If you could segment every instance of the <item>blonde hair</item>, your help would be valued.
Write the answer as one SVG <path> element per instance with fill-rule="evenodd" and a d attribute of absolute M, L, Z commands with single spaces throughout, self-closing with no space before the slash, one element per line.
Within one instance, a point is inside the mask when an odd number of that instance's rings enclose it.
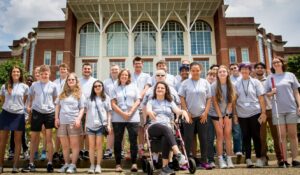
<path fill-rule="evenodd" d="M 72 73 L 71 73 L 67 76 L 66 81 L 64 85 L 62 93 L 59 95 L 59 99 L 61 100 L 66 98 L 71 95 L 75 97 L 75 98 L 79 100 L 81 96 L 81 91 L 78 78 L 74 72 Z M 74 76 L 75 78 L 76 84 L 74 88 L 75 89 L 71 89 L 69 86 L 67 81 L 70 76 Z"/>
<path fill-rule="evenodd" d="M 223 68 L 227 71 L 228 74 L 226 79 L 227 91 L 227 99 L 228 103 L 232 103 L 235 99 L 236 98 L 236 94 L 232 83 L 230 79 L 229 72 L 229 70 L 227 66 L 223 65 L 222 64 L 219 68 L 219 71 L 222 67 Z M 217 80 L 216 93 L 216 97 L 218 102 L 220 102 L 224 100 L 225 98 L 224 96 L 223 98 L 221 84 L 219 77 L 220 76 L 217 76 Z"/>

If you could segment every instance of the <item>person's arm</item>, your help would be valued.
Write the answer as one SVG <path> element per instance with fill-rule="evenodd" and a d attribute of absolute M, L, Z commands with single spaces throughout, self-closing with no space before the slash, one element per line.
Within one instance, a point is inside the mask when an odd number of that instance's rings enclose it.
<path fill-rule="evenodd" d="M 55 108 L 55 127 L 58 128 L 59 126 L 59 118 L 60 106 L 58 103 Z"/>
<path fill-rule="evenodd" d="M 110 111 L 108 111 L 107 114 L 107 126 L 109 134 L 111 133 L 112 129 L 112 125 L 111 120 L 112 122 L 112 116 Z"/>
<path fill-rule="evenodd" d="M 81 128 L 81 121 L 84 114 L 84 107 L 80 108 L 80 110 L 78 116 L 75 120 L 75 127 L 79 128 L 80 126 Z"/>
<path fill-rule="evenodd" d="M 261 114 L 259 118 L 259 122 L 261 123 L 265 123 L 266 121 L 266 108 L 264 95 L 260 95 L 258 98 L 260 104 L 261 110 Z"/>
<path fill-rule="evenodd" d="M 189 117 L 189 121 L 192 121 L 192 116 L 190 112 L 188 111 L 187 104 L 184 97 L 182 96 L 180 96 L 181 106 L 182 109 L 187 112 L 187 113 Z"/>
<path fill-rule="evenodd" d="M 207 122 L 207 117 L 209 110 L 211 102 L 211 98 L 207 98 L 206 103 L 205 110 L 200 117 L 200 123 L 202 124 Z"/>
<path fill-rule="evenodd" d="M 140 100 L 142 100 L 138 98 L 135 102 L 131 108 L 128 113 L 130 117 L 133 115 L 139 106 L 140 104 Z"/>
<path fill-rule="evenodd" d="M 152 109 L 152 105 L 151 101 L 148 101 L 147 105 L 146 110 L 147 115 L 151 118 L 150 119 L 155 121 L 156 119 L 156 114 Z"/>
<path fill-rule="evenodd" d="M 111 102 L 112 109 L 118 114 L 124 118 L 125 120 L 129 120 L 128 119 L 129 116 L 125 115 L 125 114 L 120 108 L 117 104 L 117 103 L 116 99 L 112 99 Z"/>
<path fill-rule="evenodd" d="M 143 90 L 140 94 L 141 99 L 145 98 L 144 97 L 144 96 L 150 87 L 148 84 L 146 84 Z"/>
<path fill-rule="evenodd" d="M 172 111 L 178 116 L 182 115 L 185 119 L 187 123 L 192 123 L 192 119 L 191 119 L 186 111 L 187 110 L 182 110 L 178 107 L 176 105 L 174 106 Z"/>
<path fill-rule="evenodd" d="M 300 116 L 300 97 L 298 89 L 299 88 L 293 90 L 295 99 L 298 105 L 298 111 L 297 111 Z"/>
<path fill-rule="evenodd" d="M 233 100 L 232 104 L 232 108 L 233 118 L 233 122 L 234 124 L 238 124 L 238 117 L 236 108 L 237 98 L 237 97 Z"/>
<path fill-rule="evenodd" d="M 212 96 L 212 99 L 211 99 L 216 112 L 219 118 L 222 118 L 223 117 L 221 111 L 216 97 L 214 96 Z"/>

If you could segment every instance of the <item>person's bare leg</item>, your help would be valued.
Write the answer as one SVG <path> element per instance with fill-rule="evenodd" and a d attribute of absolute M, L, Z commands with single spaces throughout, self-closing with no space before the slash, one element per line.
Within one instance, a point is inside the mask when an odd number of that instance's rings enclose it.
<path fill-rule="evenodd" d="M 229 156 L 233 156 L 232 143 L 232 120 L 226 117 L 224 120 L 225 126 L 224 131 L 224 135 L 226 147 L 226 154 Z"/>
<path fill-rule="evenodd" d="M 223 133 L 223 129 L 221 125 L 220 126 L 221 121 L 213 121 L 214 127 L 215 127 L 215 131 L 217 139 L 216 141 L 217 155 L 220 156 L 223 154 L 223 142 L 224 138 Z"/>
<path fill-rule="evenodd" d="M 20 131 L 14 131 L 14 140 L 15 144 L 14 157 L 14 163 L 13 167 L 17 167 L 17 163 L 18 165 L 21 150 L 22 140 L 22 133 L 24 132 Z"/>
<path fill-rule="evenodd" d="M 65 162 L 65 164 L 69 164 L 70 162 L 70 147 L 69 138 L 66 136 L 62 136 L 64 137 L 59 137 L 62 148 L 64 160 Z"/>
<path fill-rule="evenodd" d="M 46 129 L 46 141 L 47 147 L 48 153 L 47 151 L 48 162 L 52 162 L 53 156 L 53 149 L 52 134 L 52 129 Z"/>
<path fill-rule="evenodd" d="M 277 125 L 278 132 L 279 136 L 279 140 L 281 151 L 281 152 L 283 155 L 284 162 L 285 161 L 287 161 L 287 149 L 286 134 L 287 136 L 286 125 L 284 124 L 280 124 L 282 125 Z M 280 128 L 280 133 L 279 131 Z"/>
<path fill-rule="evenodd" d="M 35 152 L 39 149 L 38 148 L 39 145 L 37 144 L 39 140 L 40 134 L 40 132 L 31 131 L 30 136 L 31 143 L 30 146 L 30 159 L 29 163 L 34 163 L 34 156 Z"/>
<path fill-rule="evenodd" d="M 78 159 L 79 153 L 79 148 L 80 150 L 79 146 L 80 136 L 71 136 L 69 137 L 70 143 L 70 144 L 72 151 L 72 164 L 76 165 Z"/>
<path fill-rule="evenodd" d="M 287 127 L 288 135 L 290 143 L 290 145 L 292 156 L 292 160 L 296 160 L 296 159 L 298 155 L 298 144 L 297 129 L 297 124 L 288 124 Z"/>
<path fill-rule="evenodd" d="M 96 143 L 97 147 L 96 145 L 97 151 L 97 165 L 100 165 L 102 160 L 103 151 L 102 147 L 102 143 L 103 137 L 101 136 L 96 136 Z"/>
<path fill-rule="evenodd" d="M 96 136 L 92 135 L 88 135 L 89 143 L 89 155 L 91 166 L 94 166 L 95 164 L 95 148 Z"/>
<path fill-rule="evenodd" d="M 1 130 L 0 133 L 0 141 L 1 139 L 0 144 L 0 167 L 3 167 L 4 161 L 5 151 L 7 143 L 9 131 L 3 130 Z"/>

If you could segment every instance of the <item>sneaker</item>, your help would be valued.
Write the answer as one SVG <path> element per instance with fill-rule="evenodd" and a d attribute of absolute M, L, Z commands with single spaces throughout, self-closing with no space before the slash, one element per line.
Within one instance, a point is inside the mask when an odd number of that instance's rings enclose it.
<path fill-rule="evenodd" d="M 65 173 L 69 166 L 68 164 L 64 164 L 57 172 L 61 173 Z"/>
<path fill-rule="evenodd" d="M 176 156 L 176 158 L 178 161 L 179 165 L 184 165 L 188 163 L 188 162 L 185 157 L 182 153 L 178 153 Z"/>
<path fill-rule="evenodd" d="M 100 165 L 97 165 L 95 169 L 95 174 L 100 174 L 102 172 L 101 167 Z"/>
<path fill-rule="evenodd" d="M 263 161 L 259 158 L 257 158 L 256 162 L 255 167 L 260 168 L 262 168 L 264 165 Z"/>
<path fill-rule="evenodd" d="M 112 157 L 112 150 L 110 149 L 106 149 L 103 155 L 103 159 L 111 159 Z"/>
<path fill-rule="evenodd" d="M 292 167 L 296 168 L 300 168 L 300 162 L 295 160 L 293 160 L 292 163 Z"/>
<path fill-rule="evenodd" d="M 19 173 L 19 169 L 15 167 L 13 167 L 12 172 L 13 173 Z"/>
<path fill-rule="evenodd" d="M 47 171 L 48 173 L 52 173 L 54 171 L 52 163 L 48 163 L 47 166 Z"/>
<path fill-rule="evenodd" d="M 123 170 L 121 166 L 122 165 L 116 165 L 116 167 L 115 172 L 119 173 L 123 172 Z"/>
<path fill-rule="evenodd" d="M 84 151 L 83 158 L 85 160 L 89 160 L 89 152 L 88 151 Z"/>
<path fill-rule="evenodd" d="M 137 164 L 133 164 L 132 163 L 131 172 L 137 172 L 138 170 Z"/>
<path fill-rule="evenodd" d="M 201 163 L 200 165 L 200 169 L 211 170 L 212 170 L 212 167 L 207 163 Z"/>
<path fill-rule="evenodd" d="M 268 166 L 268 157 L 262 157 L 261 160 L 263 164 L 263 166 Z"/>
<path fill-rule="evenodd" d="M 182 165 L 184 166 L 180 166 L 180 170 L 188 170 L 188 166 L 186 165 Z"/>
<path fill-rule="evenodd" d="M 40 153 L 36 152 L 34 154 L 34 159 L 37 160 L 39 156 L 39 154 Z"/>
<path fill-rule="evenodd" d="M 30 158 L 29 152 L 28 151 L 24 151 L 26 152 L 23 152 L 23 159 L 25 160 L 29 160 Z"/>
<path fill-rule="evenodd" d="M 164 167 L 163 167 L 161 171 L 161 175 L 170 175 L 175 174 L 174 170 L 173 170 L 167 166 L 166 166 Z"/>
<path fill-rule="evenodd" d="M 233 165 L 231 157 L 228 156 L 226 161 L 227 163 L 227 167 L 230 168 L 234 168 L 234 165 Z"/>
<path fill-rule="evenodd" d="M 286 167 L 290 167 L 290 164 L 286 161 L 284 161 L 284 163 Z"/>
<path fill-rule="evenodd" d="M 254 166 L 251 160 L 252 159 L 246 159 L 246 162 L 247 168 L 253 168 Z"/>
<path fill-rule="evenodd" d="M 72 174 L 77 172 L 76 167 L 74 164 L 70 164 L 70 165 L 67 170 L 66 173 L 68 174 Z"/>
<path fill-rule="evenodd" d="M 36 172 L 36 169 L 34 164 L 29 163 L 27 167 L 24 168 L 20 171 L 25 172 Z"/>
<path fill-rule="evenodd" d="M 219 165 L 220 169 L 226 169 L 227 167 L 227 165 L 225 161 L 222 156 L 220 157 L 219 158 Z"/>
<path fill-rule="evenodd" d="M 12 160 L 14 157 L 14 152 L 10 151 L 8 156 L 8 160 Z"/>
<path fill-rule="evenodd" d="M 41 154 L 40 159 L 42 161 L 46 160 L 47 156 L 46 155 L 46 150 L 43 150 Z"/>
<path fill-rule="evenodd" d="M 210 162 L 209 164 L 211 166 L 209 167 L 216 168 L 216 166 L 214 162 Z"/>
<path fill-rule="evenodd" d="M 56 151 L 53 155 L 53 161 L 59 161 L 59 155 Z"/>
<path fill-rule="evenodd" d="M 88 174 L 94 174 L 95 173 L 95 169 L 94 165 L 91 165 L 88 171 Z"/>
<path fill-rule="evenodd" d="M 278 161 L 278 167 L 281 168 L 286 168 L 285 162 L 284 161 L 280 161 L 279 163 Z"/>
<path fill-rule="evenodd" d="M 237 156 L 236 160 L 236 164 L 240 164 L 242 159 L 242 154 L 243 156 L 242 152 L 236 152 L 235 155 Z"/>

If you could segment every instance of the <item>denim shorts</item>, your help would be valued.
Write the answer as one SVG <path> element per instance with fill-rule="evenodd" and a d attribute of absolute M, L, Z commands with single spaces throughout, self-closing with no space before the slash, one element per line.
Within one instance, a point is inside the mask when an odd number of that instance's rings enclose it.
<path fill-rule="evenodd" d="M 87 127 L 86 130 L 86 134 L 88 135 L 103 136 L 103 131 L 104 127 L 101 127 L 97 129 L 91 129 Z"/>

